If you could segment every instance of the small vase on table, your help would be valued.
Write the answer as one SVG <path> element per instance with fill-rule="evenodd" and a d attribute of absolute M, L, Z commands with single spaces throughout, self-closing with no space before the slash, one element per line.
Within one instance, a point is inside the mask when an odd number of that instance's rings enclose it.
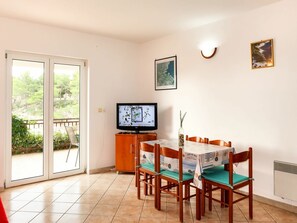
<path fill-rule="evenodd" d="M 181 127 L 180 126 L 178 133 L 179 147 L 183 148 L 184 146 L 184 129 Z"/>
<path fill-rule="evenodd" d="M 183 148 L 184 146 L 184 137 L 185 139 L 184 135 L 184 133 L 183 124 L 182 126 L 186 113 L 182 116 L 182 112 L 180 110 L 180 127 L 178 133 L 178 143 L 180 148 Z"/>

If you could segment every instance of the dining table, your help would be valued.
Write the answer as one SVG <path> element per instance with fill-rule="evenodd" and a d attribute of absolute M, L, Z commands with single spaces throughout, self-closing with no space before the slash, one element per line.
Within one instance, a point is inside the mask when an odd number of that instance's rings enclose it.
<path fill-rule="evenodd" d="M 229 163 L 229 152 L 234 152 L 234 148 L 209 144 L 190 141 L 185 140 L 183 148 L 183 172 L 191 174 L 194 176 L 193 183 L 195 186 L 201 189 L 202 187 L 201 175 L 204 170 L 217 166 L 223 165 Z M 179 147 L 178 139 L 160 139 L 156 140 L 146 141 L 143 142 L 151 145 L 158 144 L 162 147 L 168 147 L 175 150 L 179 150 L 180 146 Z M 177 160 L 172 159 L 168 158 L 167 159 L 161 158 L 161 168 L 176 171 L 178 171 L 178 165 Z M 141 163 L 147 162 L 154 163 L 154 154 L 145 152 L 141 156 Z"/>

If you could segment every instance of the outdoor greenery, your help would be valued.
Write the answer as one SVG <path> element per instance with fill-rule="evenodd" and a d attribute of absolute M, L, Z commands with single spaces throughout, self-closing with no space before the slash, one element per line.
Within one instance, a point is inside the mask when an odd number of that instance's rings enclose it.
<path fill-rule="evenodd" d="M 44 93 L 44 82 L 43 71 L 41 70 L 37 72 L 25 66 L 19 67 L 24 68 L 20 71 L 16 70 L 13 75 L 12 108 L 12 154 L 18 154 L 35 152 L 39 152 L 43 151 L 43 125 L 34 133 L 29 131 L 27 124 L 37 122 L 34 120 L 42 120 L 44 117 L 44 100 L 46 99 Z M 60 73 L 55 72 L 54 79 L 54 98 L 53 102 L 54 110 L 54 119 L 76 118 L 79 117 L 79 73 L 72 71 L 75 73 Z M 54 150 L 65 149 L 69 147 L 69 140 L 67 134 L 56 131 L 55 130 L 53 142 Z"/>
<path fill-rule="evenodd" d="M 44 98 L 43 77 L 42 75 L 36 76 L 30 75 L 30 72 L 26 72 L 21 75 L 17 75 L 13 76 L 13 94 L 12 98 L 13 114 L 15 114 L 22 118 L 30 120 L 39 119 L 43 119 L 43 102 Z M 79 117 L 79 74 L 75 73 L 74 75 L 55 74 L 54 83 L 54 116 L 56 119 L 63 118 L 70 118 Z"/>
<path fill-rule="evenodd" d="M 28 131 L 27 126 L 24 120 L 21 119 L 14 115 L 13 114 L 12 121 L 12 155 L 25 153 L 42 152 L 43 150 L 43 136 L 40 134 L 33 134 Z M 69 140 L 67 134 L 63 134 L 57 131 L 54 135 L 53 143 L 54 149 L 55 150 L 67 149 L 69 146 Z"/>

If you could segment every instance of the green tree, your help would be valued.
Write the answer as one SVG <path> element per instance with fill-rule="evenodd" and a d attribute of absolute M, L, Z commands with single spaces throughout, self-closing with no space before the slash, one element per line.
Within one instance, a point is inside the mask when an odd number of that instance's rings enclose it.
<path fill-rule="evenodd" d="M 12 97 L 13 103 L 12 102 L 13 109 L 13 113 L 18 115 L 24 118 L 29 118 L 24 116 L 29 114 L 33 118 L 41 118 L 43 114 L 42 115 L 43 105 L 43 77 L 39 76 L 38 78 L 33 78 L 28 72 L 26 72 L 19 76 L 13 76 L 13 93 Z"/>

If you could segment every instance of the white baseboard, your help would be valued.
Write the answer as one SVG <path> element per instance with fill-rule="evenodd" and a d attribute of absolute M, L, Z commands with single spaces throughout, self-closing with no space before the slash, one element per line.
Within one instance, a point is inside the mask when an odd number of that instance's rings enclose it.
<path fill-rule="evenodd" d="M 297 206 L 295 206 L 288 204 L 277 201 L 267 198 L 257 195 L 253 195 L 253 199 L 262 203 L 263 203 L 280 208 L 294 213 L 297 213 Z"/>
<path fill-rule="evenodd" d="M 94 169 L 89 170 L 88 173 L 88 174 L 92 174 L 101 173 L 112 171 L 114 170 L 115 166 L 111 166 L 107 167 Z"/>

